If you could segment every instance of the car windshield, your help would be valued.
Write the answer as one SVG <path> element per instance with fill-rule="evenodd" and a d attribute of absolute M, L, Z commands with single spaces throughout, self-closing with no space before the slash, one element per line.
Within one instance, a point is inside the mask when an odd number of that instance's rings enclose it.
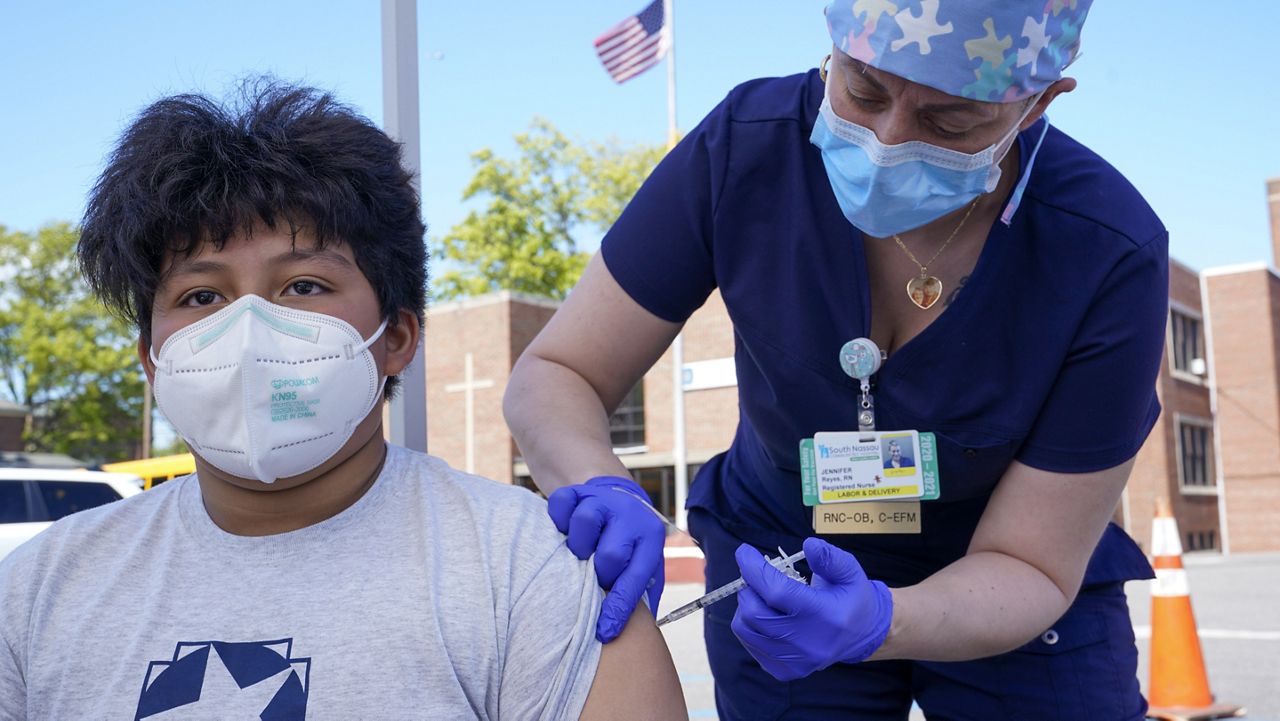
<path fill-rule="evenodd" d="M 24 482 L 19 480 L 0 480 L 0 523 L 15 523 L 29 521 L 24 489 Z"/>
<path fill-rule="evenodd" d="M 93 482 L 47 481 L 43 480 L 36 483 L 48 513 L 48 520 L 55 521 L 67 515 L 118 500 L 122 497 L 110 486 L 104 483 Z"/>

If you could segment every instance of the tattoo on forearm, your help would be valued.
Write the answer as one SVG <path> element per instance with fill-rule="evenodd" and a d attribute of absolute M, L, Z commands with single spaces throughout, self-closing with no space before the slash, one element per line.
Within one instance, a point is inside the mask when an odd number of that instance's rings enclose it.
<path fill-rule="evenodd" d="M 944 307 L 950 306 L 955 300 L 962 289 L 969 279 L 970 275 L 965 275 L 958 280 L 956 288 L 948 295 L 944 302 Z"/>

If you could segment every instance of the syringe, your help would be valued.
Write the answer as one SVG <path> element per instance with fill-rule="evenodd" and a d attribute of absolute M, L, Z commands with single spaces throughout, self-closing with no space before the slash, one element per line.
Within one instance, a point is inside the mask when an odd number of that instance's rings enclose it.
<path fill-rule="evenodd" d="M 661 626 L 672 621 L 677 620 L 739 592 L 746 585 L 742 577 L 717 588 L 693 601 L 678 608 L 665 616 L 657 622 L 657 626 Z M 806 558 L 803 549 L 790 557 L 779 547 L 780 558 L 770 558 L 766 555 L 766 560 L 773 566 L 792 578 L 803 581 L 803 577 L 794 567 L 795 563 Z"/>

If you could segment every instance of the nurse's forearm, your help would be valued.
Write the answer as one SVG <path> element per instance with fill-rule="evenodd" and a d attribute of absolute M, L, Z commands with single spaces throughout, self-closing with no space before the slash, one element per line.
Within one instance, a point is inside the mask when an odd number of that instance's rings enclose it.
<path fill-rule="evenodd" d="M 943 661 L 961 661 L 997 655 L 1021 646 L 1050 627 L 1067 609 L 1072 601 L 1050 577 L 1026 562 L 998 552 L 981 552 L 968 555 L 915 586 L 893 589 L 894 609 L 890 630 L 885 642 L 870 659 L 909 659 Z"/>
<path fill-rule="evenodd" d="M 613 452 L 609 429 L 609 416 L 595 390 L 577 373 L 563 365 L 526 353 L 515 365 L 504 399 L 504 415 L 534 482 L 542 492 L 548 495 L 561 486 L 583 482 L 594 476 L 606 475 L 630 476 Z"/>

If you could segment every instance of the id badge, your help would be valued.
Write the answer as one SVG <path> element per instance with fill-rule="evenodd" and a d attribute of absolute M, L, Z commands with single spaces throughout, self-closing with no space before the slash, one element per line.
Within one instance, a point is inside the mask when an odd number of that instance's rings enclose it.
<path fill-rule="evenodd" d="M 895 431 L 877 433 L 872 441 L 866 433 L 820 433 L 812 439 L 803 439 L 800 444 L 800 452 L 803 498 L 804 504 L 813 507 L 813 527 L 818 534 L 917 534 L 921 532 L 920 500 L 937 500 L 941 495 L 936 456 L 936 442 L 933 433 Z M 832 451 L 844 449 L 848 441 L 860 441 L 862 460 L 852 461 L 858 455 L 850 454 L 847 462 Z M 892 493 L 910 492 L 912 483 L 919 483 L 919 496 L 896 500 L 881 500 L 889 487 Z M 910 457 L 911 463 L 904 457 L 904 437 L 912 439 L 915 455 Z M 879 474 L 870 465 L 873 445 L 879 449 Z M 831 440 L 846 442 L 826 447 L 826 458 L 821 458 L 820 442 Z M 917 473 L 905 473 L 913 464 Z M 892 444 L 895 440 L 899 450 L 894 453 Z M 820 466 L 826 472 L 825 481 L 819 470 Z M 866 481 L 865 473 L 870 473 L 870 483 Z"/>
<path fill-rule="evenodd" d="M 801 440 L 800 448 L 803 501 L 808 506 L 835 503 L 881 500 L 936 500 L 940 494 L 934 434 L 911 431 L 886 431 L 873 433 L 853 432 L 817 433 L 814 438 Z"/>

